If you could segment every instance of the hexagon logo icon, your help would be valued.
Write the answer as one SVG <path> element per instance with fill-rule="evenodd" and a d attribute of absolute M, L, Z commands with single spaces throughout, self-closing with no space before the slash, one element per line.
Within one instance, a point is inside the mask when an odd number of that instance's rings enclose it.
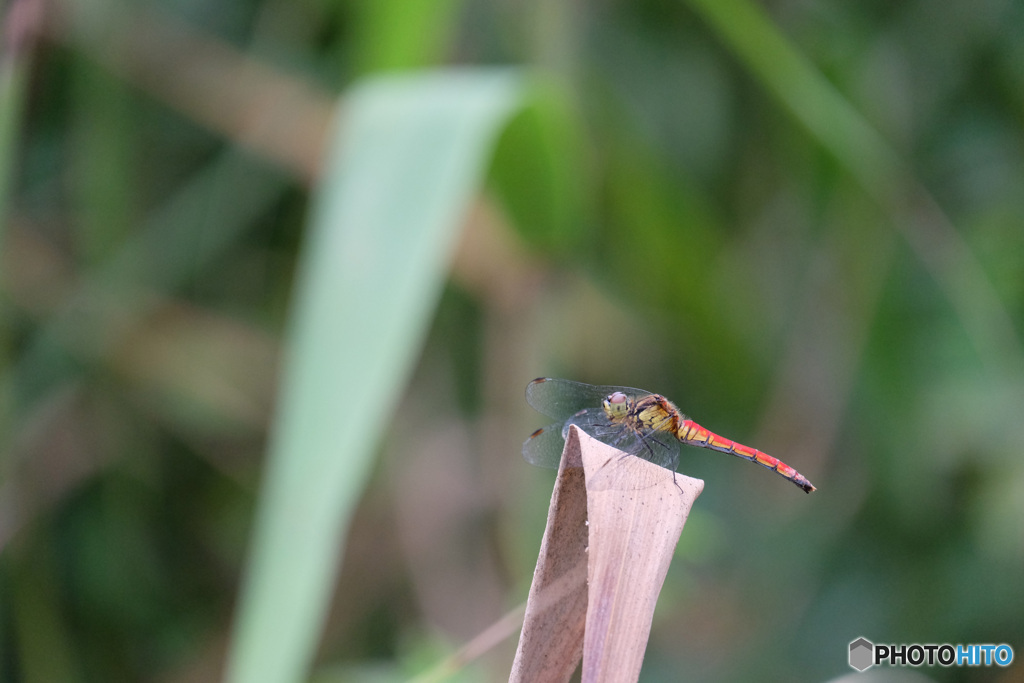
<path fill-rule="evenodd" d="M 849 644 L 849 665 L 860 672 L 864 671 L 873 665 L 873 643 L 862 637 L 860 637 Z"/>

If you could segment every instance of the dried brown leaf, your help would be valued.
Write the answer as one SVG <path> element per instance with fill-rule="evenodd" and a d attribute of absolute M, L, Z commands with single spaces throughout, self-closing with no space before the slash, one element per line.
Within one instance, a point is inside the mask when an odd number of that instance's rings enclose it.
<path fill-rule="evenodd" d="M 703 489 L 703 481 L 679 475 L 641 478 L 656 484 L 637 489 L 637 468 L 662 468 L 623 453 L 572 427 L 567 438 L 527 608 L 526 618 L 509 681 L 566 681 L 583 657 L 583 682 L 637 681 L 651 626 L 654 608 L 685 521 L 694 501 Z M 583 566 L 588 580 L 583 583 Z"/>

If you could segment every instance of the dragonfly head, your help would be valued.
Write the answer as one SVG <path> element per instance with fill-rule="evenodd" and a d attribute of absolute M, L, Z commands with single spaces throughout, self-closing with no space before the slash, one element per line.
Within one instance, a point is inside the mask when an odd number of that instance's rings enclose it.
<path fill-rule="evenodd" d="M 615 392 L 605 397 L 602 402 L 602 407 L 606 414 L 611 420 L 615 421 L 624 419 L 628 415 L 630 401 L 626 394 L 622 392 Z"/>

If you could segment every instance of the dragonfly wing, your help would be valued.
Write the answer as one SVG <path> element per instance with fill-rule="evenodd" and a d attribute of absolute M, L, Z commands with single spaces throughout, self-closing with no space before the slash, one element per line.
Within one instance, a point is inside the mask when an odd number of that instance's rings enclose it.
<path fill-rule="evenodd" d="M 524 459 L 533 464 L 550 468 L 558 468 L 569 426 L 574 424 L 593 437 L 622 451 L 624 455 L 609 460 L 591 482 L 596 488 L 625 487 L 632 489 L 646 488 L 673 474 L 678 458 L 679 443 L 672 434 L 660 430 L 642 434 L 618 422 L 612 422 L 601 407 L 602 400 L 617 391 L 632 397 L 647 396 L 649 392 L 634 388 L 611 385 L 593 385 L 561 379 L 538 378 L 526 387 L 526 400 L 535 410 L 560 422 L 538 430 L 523 445 Z M 657 469 L 641 466 L 640 459 L 659 465 Z M 613 471 L 619 475 L 624 474 L 620 468 L 626 468 L 626 476 L 608 477 Z"/>
<path fill-rule="evenodd" d="M 588 487 L 595 490 L 616 489 L 634 490 L 647 488 L 674 476 L 674 469 L 662 466 L 652 466 L 650 458 L 633 455 L 628 451 L 624 451 L 619 455 L 611 458 L 588 479 Z M 645 448 L 636 434 L 625 438 L 623 444 L 632 451 Z"/>
<path fill-rule="evenodd" d="M 564 445 L 564 439 L 562 435 L 562 423 L 556 423 L 535 431 L 523 444 L 523 455 L 525 460 L 534 465 L 551 469 L 558 469 Z"/>
<path fill-rule="evenodd" d="M 612 458 L 591 478 L 588 485 L 597 490 L 611 488 L 632 490 L 647 488 L 673 475 L 678 460 L 679 442 L 670 435 L 659 433 L 643 435 L 620 424 L 609 423 L 601 411 L 599 417 L 591 410 L 582 415 L 569 420 L 565 425 L 576 424 L 594 438 L 621 451 L 623 455 Z M 642 459 L 659 466 L 655 468 L 645 467 Z"/>
<path fill-rule="evenodd" d="M 600 408 L 602 400 L 610 394 L 619 391 L 631 396 L 641 396 L 650 393 L 639 389 L 609 385 L 591 385 L 564 379 L 538 378 L 529 383 L 526 389 L 526 401 L 537 411 L 555 420 L 566 420 L 582 410 Z"/>
<path fill-rule="evenodd" d="M 593 411 L 588 411 L 582 419 L 572 418 L 566 424 L 577 424 L 593 437 L 624 452 L 673 471 L 677 467 L 680 442 L 671 434 L 664 431 L 650 430 L 644 433 L 639 433 L 619 423 L 609 423 L 602 410 L 600 417 L 593 415 Z M 567 425 L 563 430 L 563 435 L 567 429 Z"/>
<path fill-rule="evenodd" d="M 557 422 L 534 432 L 523 444 L 523 454 L 525 459 L 532 464 L 557 470 L 570 424 L 576 424 L 589 433 L 593 432 L 595 425 L 605 422 L 604 411 L 600 409 L 594 410 L 581 410 L 563 422 Z"/>
<path fill-rule="evenodd" d="M 603 410 L 599 408 L 595 409 L 592 408 L 578 411 L 563 423 L 561 431 L 563 439 L 567 437 L 569 428 L 572 424 L 579 427 L 590 435 L 600 439 L 600 435 L 610 427 L 618 428 L 609 424 L 608 419 Z"/>

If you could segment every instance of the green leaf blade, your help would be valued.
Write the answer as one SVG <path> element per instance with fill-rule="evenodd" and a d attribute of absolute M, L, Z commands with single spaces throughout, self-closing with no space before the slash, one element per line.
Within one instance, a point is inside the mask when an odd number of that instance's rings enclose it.
<path fill-rule="evenodd" d="M 243 591 L 226 680 L 239 683 L 296 681 L 305 678 L 327 606 L 348 522 L 368 475 L 379 436 L 391 421 L 400 391 L 416 357 L 441 290 L 463 214 L 485 172 L 487 158 L 499 130 L 520 99 L 521 81 L 514 71 L 482 69 L 450 71 L 380 79 L 364 83 L 348 95 L 316 203 L 298 279 L 278 414 L 274 427 L 246 585 Z"/>

